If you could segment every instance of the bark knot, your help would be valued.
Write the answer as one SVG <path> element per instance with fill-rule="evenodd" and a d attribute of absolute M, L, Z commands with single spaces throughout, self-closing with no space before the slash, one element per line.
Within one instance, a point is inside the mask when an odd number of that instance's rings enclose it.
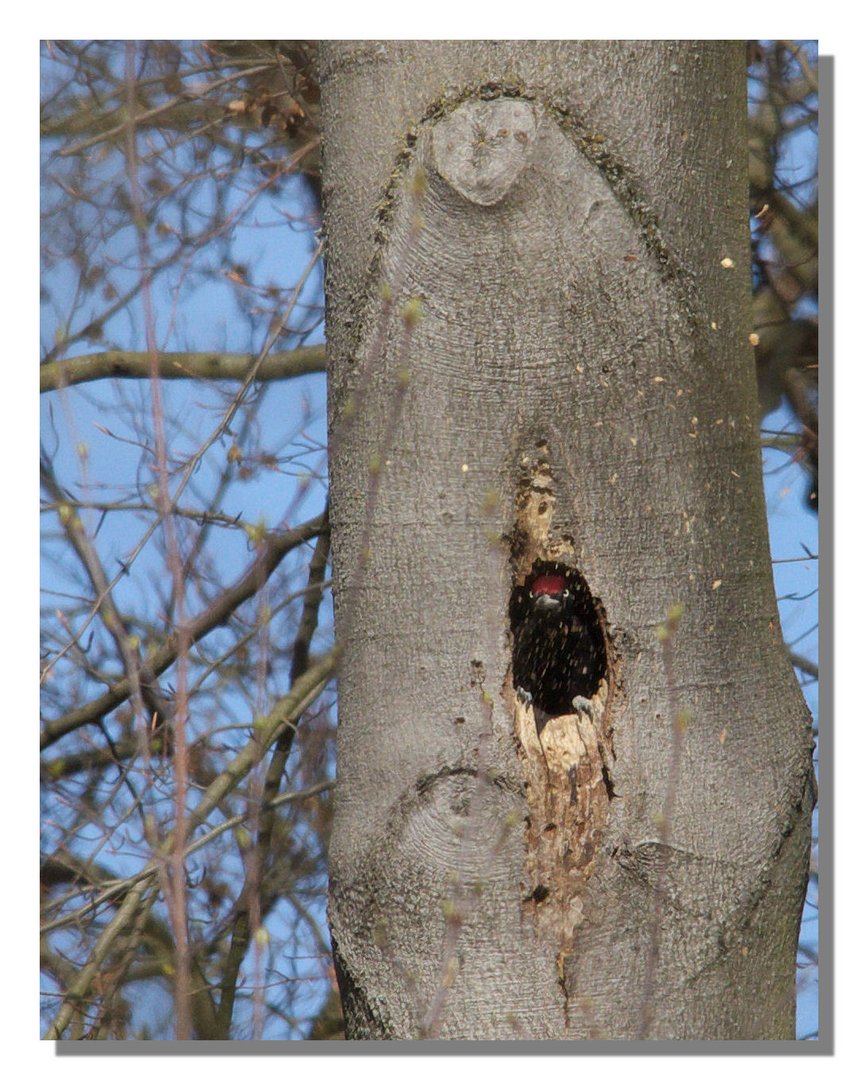
<path fill-rule="evenodd" d="M 468 201 L 483 206 L 492 206 L 500 202 L 510 191 L 531 159 L 536 145 L 537 124 L 533 106 L 524 99 L 500 98 L 493 100 L 466 100 L 432 128 L 432 145 L 435 168 L 447 183 Z"/>

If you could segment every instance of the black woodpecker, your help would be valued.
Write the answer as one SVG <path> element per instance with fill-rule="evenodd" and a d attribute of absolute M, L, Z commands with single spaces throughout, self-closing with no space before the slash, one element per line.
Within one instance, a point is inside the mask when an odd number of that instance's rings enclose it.
<path fill-rule="evenodd" d="M 568 714 L 579 708 L 576 699 L 593 697 L 607 671 L 605 643 L 593 599 L 586 581 L 579 572 L 557 563 L 537 563 L 523 585 L 513 588 L 509 609 L 510 625 L 513 635 L 513 678 L 516 689 L 539 710 L 549 715 Z"/>

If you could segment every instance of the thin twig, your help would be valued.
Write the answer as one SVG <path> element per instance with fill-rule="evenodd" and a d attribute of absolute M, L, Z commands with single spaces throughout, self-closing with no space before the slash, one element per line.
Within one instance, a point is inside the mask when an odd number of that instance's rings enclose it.
<path fill-rule="evenodd" d="M 273 532 L 267 534 L 255 559 L 234 585 L 220 593 L 207 609 L 188 622 L 187 633 L 194 644 L 226 621 L 242 603 L 257 592 L 261 582 L 266 580 L 287 554 L 299 545 L 312 539 L 327 527 L 327 516 L 323 513 L 299 526 L 281 533 Z M 117 681 L 111 689 L 96 699 L 45 724 L 40 739 L 41 749 L 45 749 L 70 732 L 101 718 L 128 698 L 131 688 L 128 678 Z M 159 675 L 176 661 L 178 643 L 172 634 L 145 662 L 143 677 L 148 673 Z"/>
<path fill-rule="evenodd" d="M 194 809 L 189 812 L 184 823 L 183 832 L 188 837 L 217 808 L 223 805 L 224 798 L 251 770 L 257 759 L 260 746 L 264 749 L 271 745 L 285 725 L 294 724 L 322 691 L 334 673 L 338 650 L 333 649 L 310 669 L 278 703 L 269 715 L 255 725 L 255 735 L 209 786 Z M 105 902 L 118 892 L 127 892 L 116 914 L 98 938 L 88 961 L 66 994 L 64 1003 L 48 1030 L 46 1039 L 60 1039 L 86 997 L 110 949 L 137 914 L 143 904 L 150 906 L 157 898 L 157 890 L 150 890 L 150 878 L 159 874 L 164 858 L 169 856 L 175 845 L 175 834 L 171 834 L 164 843 L 161 850 L 141 872 L 109 889 L 104 890 L 98 902 L 76 911 L 64 920 L 57 920 L 49 929 L 56 929 L 65 922 L 78 919 L 89 910 Z"/>

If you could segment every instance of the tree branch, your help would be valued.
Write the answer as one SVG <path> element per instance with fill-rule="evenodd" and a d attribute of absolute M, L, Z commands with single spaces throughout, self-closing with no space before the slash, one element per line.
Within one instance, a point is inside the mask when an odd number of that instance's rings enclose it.
<path fill-rule="evenodd" d="M 790 661 L 794 667 L 816 680 L 818 680 L 819 676 L 818 665 L 801 655 L 791 650 L 790 653 Z"/>
<path fill-rule="evenodd" d="M 40 369 L 40 393 L 105 378 L 125 378 L 148 379 L 152 376 L 151 355 L 147 352 L 130 352 L 122 350 L 111 350 L 43 364 Z M 159 354 L 159 375 L 161 379 L 243 380 L 258 359 L 251 353 L 205 352 L 167 352 Z M 325 371 L 325 346 L 303 346 L 289 351 L 271 353 L 262 360 L 254 377 L 257 381 L 275 381 Z"/>
<path fill-rule="evenodd" d="M 224 798 L 249 772 L 286 726 L 293 725 L 318 696 L 334 674 L 338 654 L 335 647 L 298 679 L 290 691 L 278 702 L 270 713 L 256 722 L 253 735 L 227 766 L 209 786 L 194 809 L 186 816 L 184 832 L 187 837 L 218 807 L 223 805 Z M 118 888 L 126 894 L 115 915 L 99 936 L 89 960 L 65 995 L 65 1001 L 44 1037 L 49 1040 L 60 1038 L 88 993 L 113 945 L 138 914 L 148 910 L 156 899 L 158 890 L 152 888 L 150 879 L 158 873 L 164 859 L 170 854 L 175 841 L 174 832 L 144 869 L 132 878 L 121 883 Z M 98 900 L 102 904 L 110 896 L 109 889 Z"/>
<path fill-rule="evenodd" d="M 222 964 L 221 996 L 217 1011 L 217 1021 L 222 1037 L 228 1037 L 233 1014 L 238 978 L 251 939 L 253 895 L 264 883 L 264 871 L 269 860 L 275 818 L 274 803 L 294 739 L 296 726 L 291 724 L 284 727 L 276 742 L 265 776 L 263 790 L 263 806 L 259 815 L 255 856 L 262 881 L 257 881 L 253 875 L 247 876 L 229 918 L 232 929 L 229 951 Z M 330 550 L 330 532 L 320 534 L 309 567 L 303 614 L 293 646 L 291 684 L 295 684 L 310 666 L 310 644 L 318 624 L 318 615 L 322 597 L 322 586 Z"/>
<path fill-rule="evenodd" d="M 225 622 L 241 603 L 257 592 L 286 555 L 297 546 L 317 536 L 328 528 L 327 513 L 323 513 L 301 525 L 282 533 L 269 534 L 258 556 L 234 585 L 218 596 L 208 608 L 189 622 L 187 629 L 187 641 L 194 643 Z M 40 748 L 44 750 L 66 734 L 100 718 L 126 700 L 132 690 L 130 680 L 124 677 L 98 698 L 51 721 L 46 722 L 40 737 Z M 178 644 L 176 635 L 172 635 L 145 661 L 140 673 L 141 680 L 150 675 L 157 676 L 173 664 L 178 654 Z"/>

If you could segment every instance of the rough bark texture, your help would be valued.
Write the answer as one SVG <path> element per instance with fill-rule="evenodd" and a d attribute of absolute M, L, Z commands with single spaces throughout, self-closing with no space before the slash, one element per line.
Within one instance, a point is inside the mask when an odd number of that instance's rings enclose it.
<path fill-rule="evenodd" d="M 338 784 L 332 845 L 330 919 L 349 1035 L 354 1038 L 792 1038 L 795 951 L 809 846 L 810 734 L 805 707 L 783 648 L 771 578 L 761 478 L 749 312 L 745 97 L 742 45 L 730 43 L 346 43 L 326 43 L 321 51 L 331 426 L 331 507 L 337 628 L 340 646 Z M 611 670 L 593 712 L 551 721 L 550 742 L 586 766 L 586 778 L 556 766 L 511 684 L 507 602 L 534 558 L 555 552 L 579 569 L 604 612 Z M 532 489 L 535 475 L 548 475 L 552 505 L 542 536 Z M 678 603 L 685 613 L 667 636 L 658 629 Z M 536 911 L 545 895 L 556 903 L 550 919 Z"/>

